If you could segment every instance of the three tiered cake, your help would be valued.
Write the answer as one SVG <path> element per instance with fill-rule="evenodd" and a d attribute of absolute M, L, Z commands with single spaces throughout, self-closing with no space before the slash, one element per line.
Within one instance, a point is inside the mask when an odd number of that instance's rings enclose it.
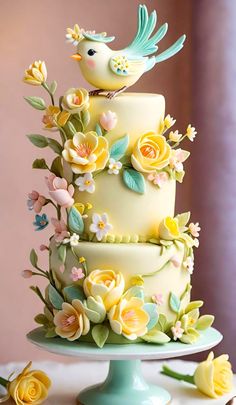
<path fill-rule="evenodd" d="M 162 95 L 123 92 L 156 64 L 172 56 L 182 48 L 185 35 L 169 48 L 156 56 L 148 56 L 157 52 L 157 44 L 168 30 L 166 23 L 153 35 L 156 22 L 156 12 L 148 13 L 145 6 L 140 6 L 138 30 L 133 42 L 122 51 L 112 51 L 107 44 L 115 37 L 107 37 L 105 33 L 98 34 L 82 30 L 76 25 L 67 31 L 66 39 L 78 48 L 73 58 L 79 61 L 83 75 L 97 90 L 90 92 L 83 88 L 70 88 L 59 100 L 58 106 L 55 105 L 56 82 L 47 83 L 47 70 L 44 62 L 37 61 L 26 70 L 24 80 L 29 84 L 43 86 L 50 96 L 51 104 L 47 105 L 41 97 L 25 97 L 29 104 L 43 113 L 44 130 L 58 131 L 59 138 L 40 135 L 28 135 L 30 141 L 38 148 L 50 147 L 57 155 L 51 164 L 42 159 L 36 159 L 33 163 L 33 168 L 46 170 L 47 197 L 35 191 L 29 194 L 28 207 L 36 212 L 34 224 L 37 230 L 43 230 L 49 223 L 48 216 L 41 211 L 50 203 L 55 207 L 55 217 L 50 219 L 55 231 L 47 245 L 42 245 L 41 249 L 49 252 L 49 270 L 39 268 L 36 250 L 31 250 L 30 259 L 34 270 L 24 270 L 23 276 L 41 275 L 48 279 L 49 283 L 44 293 L 37 287 L 31 287 L 44 303 L 44 311 L 34 319 L 43 325 L 47 338 L 59 337 L 73 341 L 95 342 L 100 348 L 106 343 L 121 344 L 143 342 L 162 344 L 178 339 L 184 343 L 194 343 L 198 338 L 202 330 L 210 326 L 215 318 L 210 315 L 200 316 L 199 309 L 203 304 L 202 300 L 190 302 L 191 276 L 194 266 L 193 248 L 198 246 L 199 224 L 190 222 L 190 212 L 174 214 L 176 181 L 181 183 L 185 174 L 183 164 L 190 153 L 179 146 L 185 140 L 193 141 L 196 134 L 195 128 L 189 125 L 182 135 L 178 130 L 171 130 L 176 121 L 169 115 L 165 116 L 165 100 Z"/>

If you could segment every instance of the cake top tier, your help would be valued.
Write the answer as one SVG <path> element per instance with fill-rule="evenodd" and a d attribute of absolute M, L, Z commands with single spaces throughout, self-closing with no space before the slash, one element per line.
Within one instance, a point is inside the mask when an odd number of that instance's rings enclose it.
<path fill-rule="evenodd" d="M 93 31 L 87 31 L 80 29 L 77 23 L 73 29 L 68 28 L 66 36 L 67 40 L 77 47 L 77 51 L 72 57 L 79 62 L 82 74 L 87 81 L 100 91 L 108 90 L 108 97 L 113 97 L 127 88 L 131 86 L 145 73 L 153 68 L 156 64 L 165 60 L 175 55 L 183 46 L 186 37 L 183 35 L 171 46 L 161 53 L 158 53 L 158 44 L 164 37 L 168 29 L 167 23 L 164 24 L 154 33 L 156 27 L 157 19 L 156 10 L 149 15 L 145 5 L 140 5 L 138 9 L 138 24 L 136 34 L 133 40 L 128 46 L 121 50 L 113 51 L 107 44 L 113 41 L 115 37 L 107 37 L 105 32 L 97 34 Z"/>

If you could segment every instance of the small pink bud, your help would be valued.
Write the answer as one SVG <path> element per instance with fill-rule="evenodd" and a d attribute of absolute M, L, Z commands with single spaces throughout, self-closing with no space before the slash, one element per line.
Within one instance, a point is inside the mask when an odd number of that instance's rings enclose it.
<path fill-rule="evenodd" d="M 48 246 L 47 246 L 43 244 L 41 244 L 39 250 L 40 248 L 40 252 L 41 251 L 49 250 Z"/>
<path fill-rule="evenodd" d="M 28 270 L 23 270 L 21 274 L 23 278 L 31 278 L 33 276 L 33 272 L 32 271 L 27 269 Z"/>
<path fill-rule="evenodd" d="M 106 113 L 102 113 L 100 117 L 100 123 L 103 128 L 107 131 L 109 131 L 113 129 L 116 126 L 117 122 L 117 117 L 116 113 L 115 113 L 111 111 L 107 111 Z"/>
<path fill-rule="evenodd" d="M 170 261 L 174 266 L 174 267 L 178 268 L 179 267 L 181 263 L 178 256 L 176 255 L 174 255 L 170 260 Z"/>

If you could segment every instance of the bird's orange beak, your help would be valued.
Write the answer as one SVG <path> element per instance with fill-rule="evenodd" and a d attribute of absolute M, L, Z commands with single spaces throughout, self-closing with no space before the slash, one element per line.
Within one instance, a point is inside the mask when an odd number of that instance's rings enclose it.
<path fill-rule="evenodd" d="M 71 58 L 76 59 L 74 60 L 80 61 L 82 58 L 82 56 L 78 53 L 71 55 Z"/>

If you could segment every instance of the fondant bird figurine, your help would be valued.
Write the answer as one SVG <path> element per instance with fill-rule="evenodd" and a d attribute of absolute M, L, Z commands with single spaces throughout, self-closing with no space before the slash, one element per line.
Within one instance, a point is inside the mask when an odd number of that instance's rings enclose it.
<path fill-rule="evenodd" d="M 186 36 L 182 35 L 174 44 L 164 51 L 158 54 L 158 44 L 164 37 L 168 29 L 168 23 L 163 24 L 153 35 L 157 21 L 157 15 L 155 10 L 149 16 L 146 5 L 139 5 L 138 14 L 138 26 L 136 34 L 132 42 L 123 50 L 113 51 L 107 44 L 113 41 L 116 37 L 107 37 L 105 32 L 97 34 L 94 32 L 81 30 L 77 24 L 72 29 L 68 28 L 66 37 L 68 41 L 77 46 L 77 52 L 72 57 L 79 62 L 80 67 L 82 74 L 87 81 L 97 89 L 91 92 L 92 95 L 97 95 L 105 91 L 108 92 L 106 97 L 111 98 L 120 93 L 137 82 L 142 75 L 152 69 L 156 64 L 165 60 L 173 56 L 182 49 Z"/>

